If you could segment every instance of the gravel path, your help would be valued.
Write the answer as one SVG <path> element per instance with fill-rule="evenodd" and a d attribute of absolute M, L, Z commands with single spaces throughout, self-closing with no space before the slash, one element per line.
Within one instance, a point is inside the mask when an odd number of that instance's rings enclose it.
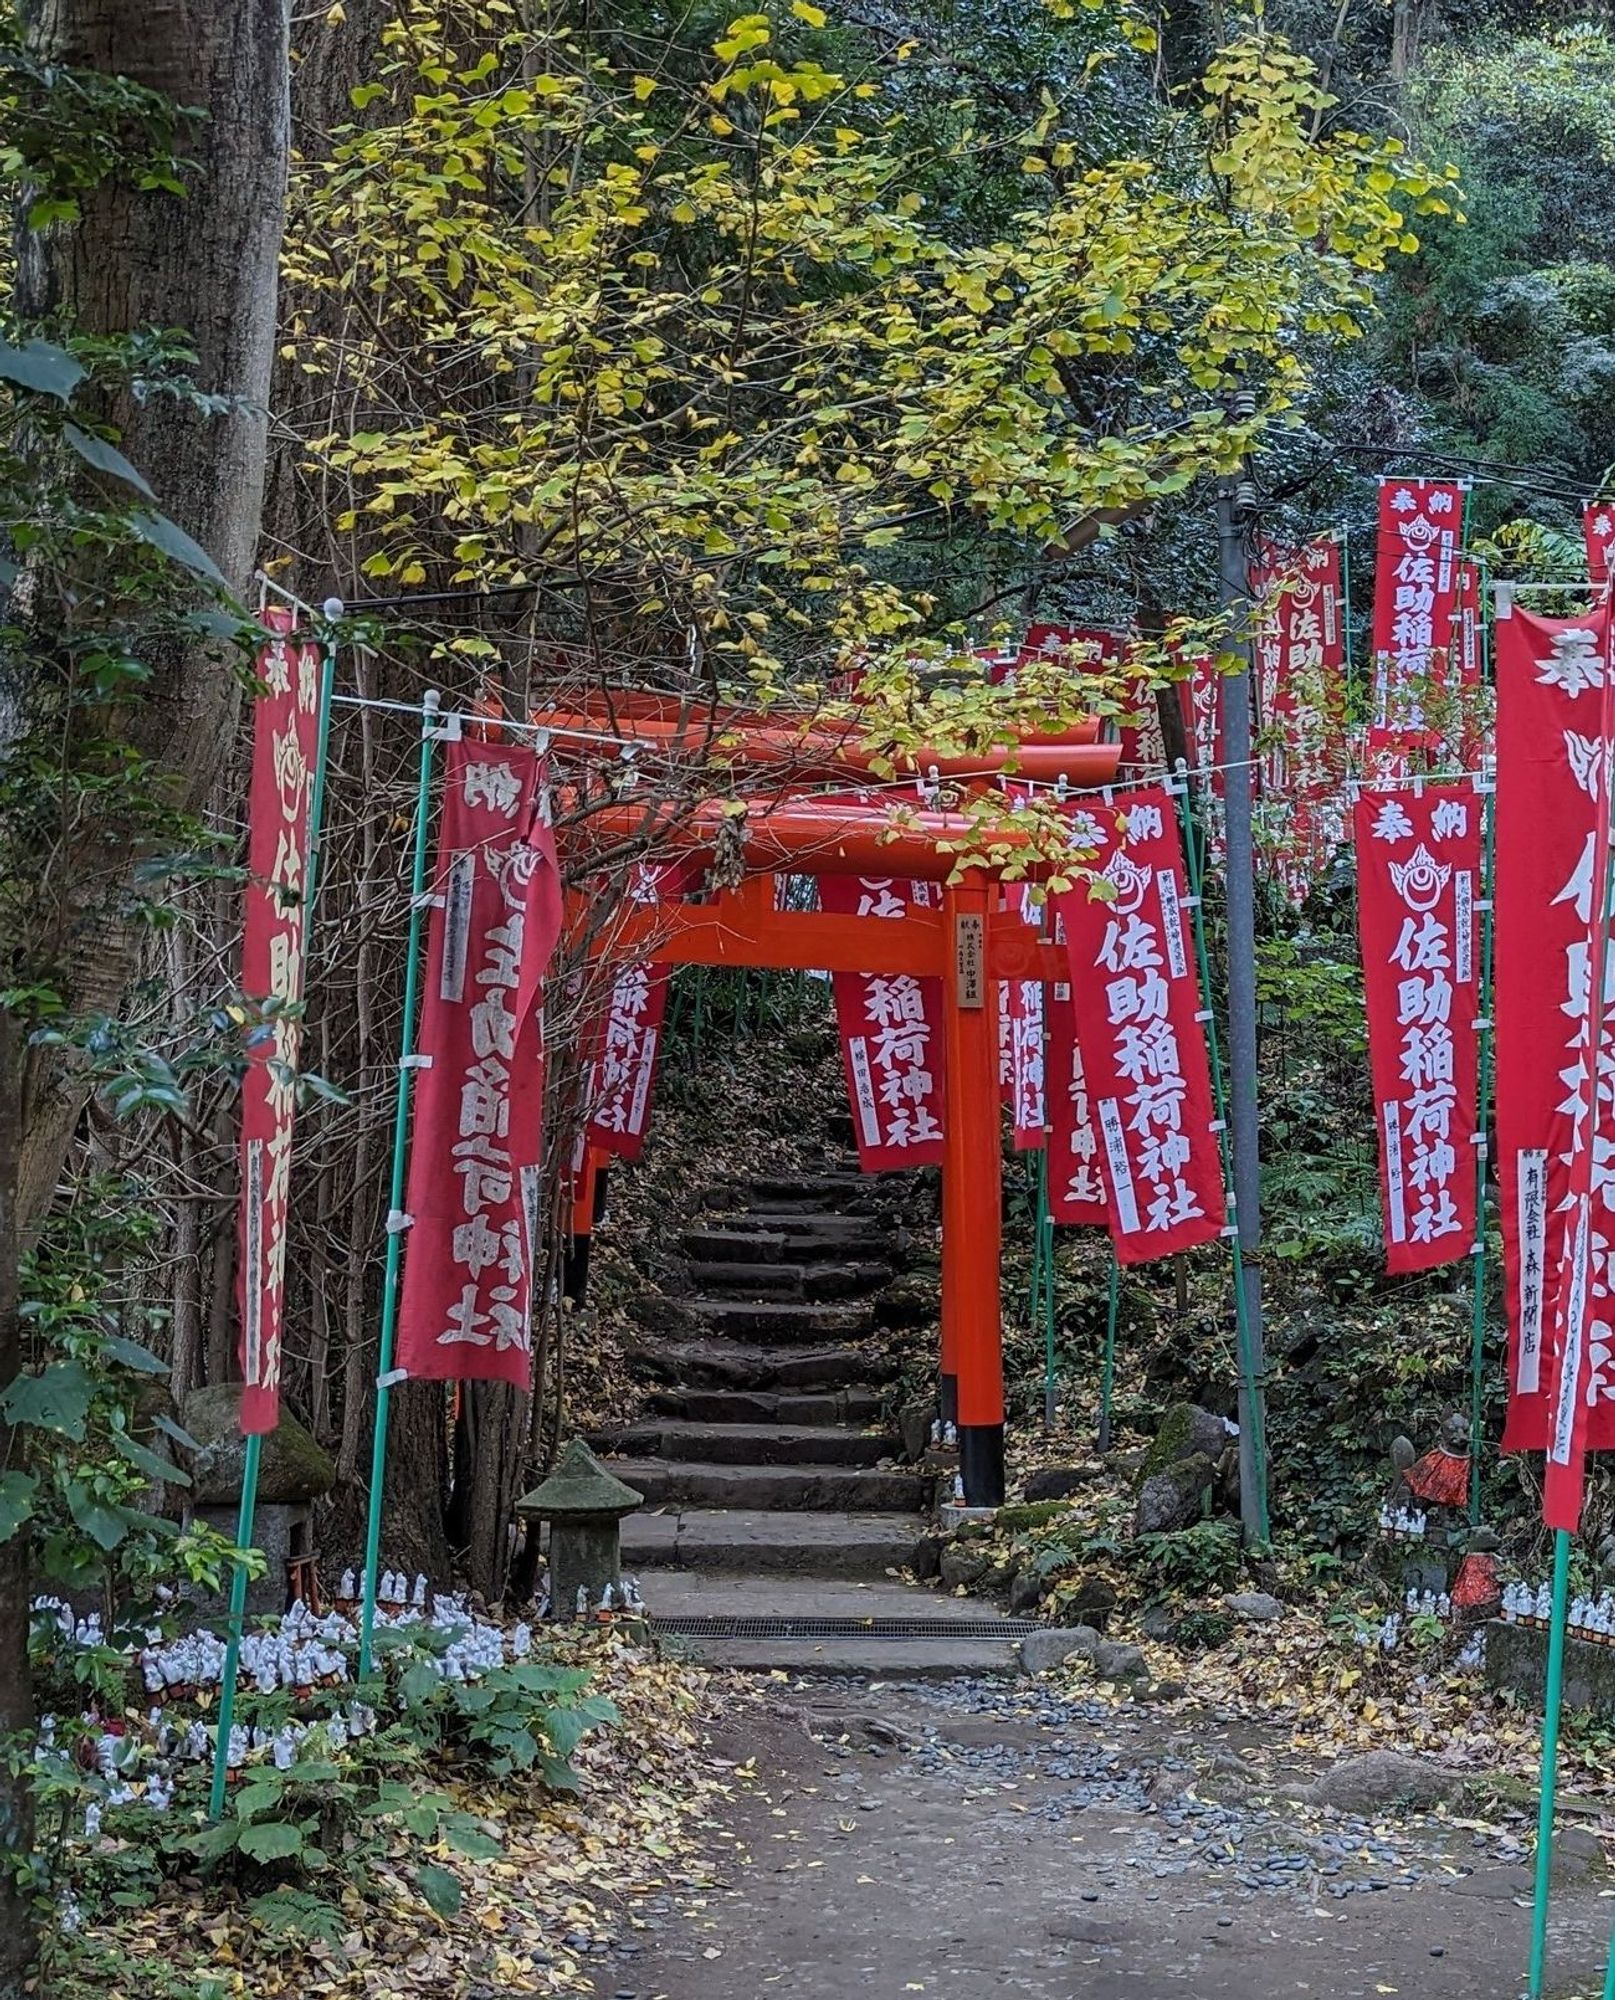
<path fill-rule="evenodd" d="M 713 1888 L 696 1902 L 621 1912 L 620 1949 L 595 1974 L 599 2000 L 900 2000 L 913 1993 L 934 2000 L 1273 2000 L 1302 1993 L 1337 2000 L 1398 1994 L 1428 2000 L 1512 2000 L 1523 1991 L 1531 1894 L 1522 1827 L 1485 1829 L 1432 1815 L 1350 1819 L 1305 1808 L 1283 1794 L 1308 1778 L 1257 1732 L 1178 1709 L 1061 1701 L 1034 1685 L 960 1681 L 931 1684 L 771 1683 L 760 1706 L 742 1705 L 721 1755 L 756 1760 L 758 1783 L 738 1789 L 729 1822 L 715 1833 Z M 1569 1858 L 1553 1909 L 1552 1995 L 1596 1993 L 1612 1908 L 1583 1859 Z"/>

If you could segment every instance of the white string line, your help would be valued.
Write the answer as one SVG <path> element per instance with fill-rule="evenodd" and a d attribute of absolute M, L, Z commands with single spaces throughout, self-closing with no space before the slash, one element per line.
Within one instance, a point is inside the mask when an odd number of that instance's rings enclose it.
<path fill-rule="evenodd" d="M 840 797 L 921 790 L 932 785 L 940 789 L 978 779 L 997 778 L 1005 786 L 1051 795 L 1058 801 L 1142 787 L 1178 775 L 1203 780 L 1237 770 L 1259 768 L 1266 759 L 1258 754 L 1248 759 L 1148 767 L 1138 776 L 1118 774 L 1107 781 L 1075 786 L 1059 778 L 1024 776 L 999 766 L 929 778 L 925 773 L 862 778 L 838 777 L 813 786 L 814 797 Z M 552 737 L 607 745 L 629 752 L 672 757 L 667 745 L 551 724 L 539 724 L 451 710 L 428 710 L 422 705 L 376 697 L 333 693 L 333 705 L 383 710 L 423 718 L 429 714 L 437 721 L 510 732 L 545 740 Z M 1341 773 L 1340 784 L 1379 789 L 1422 783 L 1461 782 L 1481 774 L 1458 771 L 1438 771 L 1373 778 L 1363 773 Z M 1049 748 L 1033 739 L 1022 747 Z"/>
<path fill-rule="evenodd" d="M 330 621 L 343 615 L 344 608 L 340 600 L 335 598 L 329 599 L 323 611 L 317 610 L 260 568 L 254 572 L 254 580 L 260 585 L 260 592 L 273 592 L 282 599 L 308 615 L 312 619 Z"/>
<path fill-rule="evenodd" d="M 638 756 L 658 757 L 670 762 L 699 755 L 722 755 L 726 746 L 719 741 L 676 744 L 600 732 L 552 722 L 540 723 L 458 710 L 426 708 L 424 704 L 337 692 L 332 694 L 332 706 L 386 711 L 424 719 L 429 713 L 436 723 L 485 728 L 531 736 L 543 743 L 552 738 L 608 745 Z M 910 777 L 868 778 L 863 788 L 874 790 L 890 786 L 906 787 L 927 781 L 924 770 Z M 985 761 L 996 753 L 984 752 L 981 770 L 948 774 L 938 782 L 958 782 L 968 777 L 1000 775 L 1002 766 L 989 767 Z M 733 729 L 744 730 L 748 724 L 732 722 L 712 724 L 714 739 Z M 946 761 L 957 762 L 974 753 L 946 753 Z M 1024 747 L 1056 747 L 1033 738 Z M 704 725 L 695 720 L 686 726 L 697 730 Z M 1005 758 L 1015 753 L 1011 747 L 998 754 Z M 1015 779 L 1015 783 L 1056 782 Z M 1094 746 L 1085 744 L 1070 747 L 1086 749 Z M 788 755 L 779 761 L 788 765 Z"/>

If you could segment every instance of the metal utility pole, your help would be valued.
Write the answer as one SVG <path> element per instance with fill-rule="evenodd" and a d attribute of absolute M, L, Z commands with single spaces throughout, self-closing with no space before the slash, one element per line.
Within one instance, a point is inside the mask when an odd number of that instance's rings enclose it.
<path fill-rule="evenodd" d="M 1249 581 L 1242 527 L 1252 495 L 1247 478 L 1224 480 L 1218 492 L 1219 598 L 1232 623 L 1227 645 L 1243 660 L 1239 670 L 1222 678 L 1226 835 L 1226 913 L 1228 969 L 1230 1120 L 1233 1191 L 1242 1264 L 1250 1383 L 1242 1378 L 1240 1396 L 1241 1518 L 1246 1544 L 1265 1541 L 1267 1517 L 1264 1378 L 1265 1370 L 1260 1267 L 1260 1172 L 1258 1119 L 1254 864 L 1252 838 L 1252 670 Z"/>

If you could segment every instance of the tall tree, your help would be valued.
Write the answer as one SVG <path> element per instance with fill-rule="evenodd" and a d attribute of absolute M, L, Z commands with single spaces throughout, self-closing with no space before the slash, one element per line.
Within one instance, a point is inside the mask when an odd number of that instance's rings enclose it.
<path fill-rule="evenodd" d="M 83 357 L 88 374 L 53 345 L 55 384 L 28 383 L 15 360 L 7 386 L 19 385 L 7 434 L 8 502 L 20 488 L 30 459 L 65 445 L 78 455 L 81 502 L 57 485 L 45 533 L 33 533 L 8 503 L 6 648 L 0 662 L 0 1182 L 0 1397 L 26 1361 L 18 1318 L 18 1259 L 49 1204 L 83 1104 L 86 1072 L 62 1044 L 30 1043 L 29 1028 L 47 992 L 52 1013 L 79 1021 L 118 1013 L 140 933 L 133 869 L 165 818 L 202 800 L 228 743 L 240 685 L 217 641 L 183 620 L 129 621 L 128 635 L 110 648 L 120 591 L 134 574 L 102 496 L 151 498 L 154 511 L 128 514 L 132 535 L 245 589 L 259 530 L 288 148 L 288 14 L 285 0 L 37 0 L 18 35 L 8 21 L 1 74 L 23 171 L 16 292 L 6 311 L 8 336 L 49 333 Z M 32 1838 L 27 1781 L 13 1756 L 0 1763 L 0 1998 L 27 1992 L 35 1943 L 25 1858 Z M 30 1547 L 13 1512 L 0 1548 L 0 1733 L 25 1740 L 33 1722 L 28 1666 Z M 145 158 L 140 128 L 169 106 L 188 155 L 180 169 Z M 24 394 L 39 389 L 75 399 L 76 424 L 36 425 Z M 0 1464 L 27 1497 L 26 1433 L 0 1425 Z M 49 548 L 72 551 L 72 574 L 50 571 Z"/>
<path fill-rule="evenodd" d="M 202 399 L 130 390 L 112 397 L 106 413 L 126 456 L 147 475 L 166 514 L 200 544 L 234 588 L 246 588 L 259 534 L 288 154 L 288 8 L 285 0 L 187 4 L 187 0 L 36 0 L 28 32 L 35 57 L 53 67 L 130 79 L 196 116 L 189 126 L 183 197 L 110 174 L 84 196 L 75 215 L 25 234 L 19 268 L 18 317 L 95 339 L 148 329 L 181 329 L 195 357 L 189 374 Z M 167 648 L 125 720 L 131 748 L 165 776 L 172 804 L 191 807 L 202 798 L 218 766 L 238 700 L 238 684 L 215 649 L 199 644 Z M 70 875 L 78 912 L 67 917 L 56 978 L 65 1005 L 79 1013 L 113 1012 L 127 971 L 133 932 L 117 918 L 115 887 L 126 878 L 130 855 L 124 828 L 86 829 Z M 81 1103 L 70 1077 L 55 1066 L 31 1078 L 19 1173 L 22 1216 L 36 1219 L 47 1203 Z"/>

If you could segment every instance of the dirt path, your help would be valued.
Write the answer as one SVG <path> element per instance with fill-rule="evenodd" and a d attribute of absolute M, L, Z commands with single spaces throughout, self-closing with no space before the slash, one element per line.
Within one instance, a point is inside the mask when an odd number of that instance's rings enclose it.
<path fill-rule="evenodd" d="M 629 1950 L 596 1975 L 600 2000 L 997 2000 L 1005 1994 L 1047 2000 L 1279 2000 L 1279 1996 L 1513 2000 L 1525 1987 L 1530 1887 L 1521 1828 L 1487 1830 L 1430 1816 L 1348 1820 L 1296 1805 L 1278 1789 L 1309 1778 L 1258 1734 L 1182 1709 L 1060 1701 L 1029 1684 L 952 1682 L 871 1687 L 828 1682 L 769 1686 L 758 1707 L 744 1707 L 722 1754 L 756 1759 L 757 1785 L 742 1788 L 718 1840 L 712 1890 L 688 1907 L 643 1918 L 623 1912 Z M 1551 1993 L 1596 1993 L 1612 1908 L 1582 1864 L 1555 1896 Z"/>

